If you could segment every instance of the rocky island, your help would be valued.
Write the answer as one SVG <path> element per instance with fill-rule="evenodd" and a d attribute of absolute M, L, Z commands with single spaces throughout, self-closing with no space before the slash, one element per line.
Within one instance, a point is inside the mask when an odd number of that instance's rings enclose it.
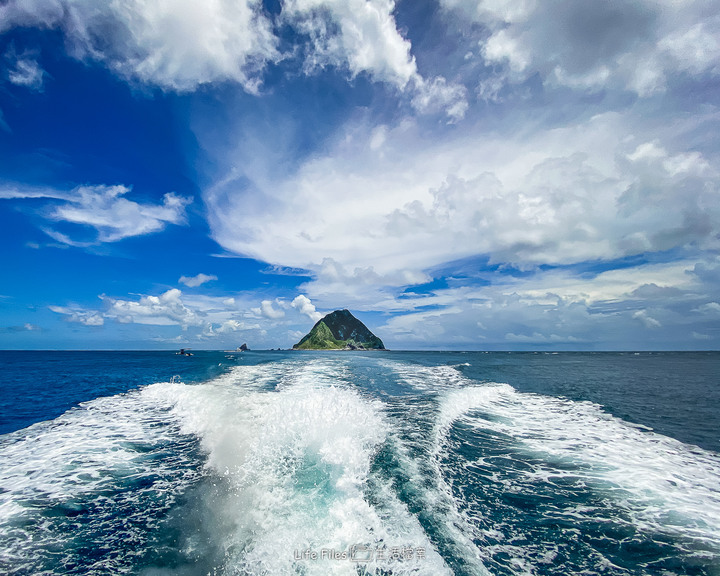
<path fill-rule="evenodd" d="M 381 339 L 376 336 L 360 321 L 351 314 L 347 309 L 333 311 L 317 322 L 309 333 L 292 347 L 297 350 L 384 350 L 385 348 Z"/>

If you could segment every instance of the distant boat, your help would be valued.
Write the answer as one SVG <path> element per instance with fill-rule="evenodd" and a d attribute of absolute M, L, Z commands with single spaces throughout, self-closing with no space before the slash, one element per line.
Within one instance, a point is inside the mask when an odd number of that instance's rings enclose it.
<path fill-rule="evenodd" d="M 181 348 L 179 352 L 176 352 L 176 355 L 191 356 L 193 356 L 193 353 L 189 352 L 190 349 L 187 349 Z"/>

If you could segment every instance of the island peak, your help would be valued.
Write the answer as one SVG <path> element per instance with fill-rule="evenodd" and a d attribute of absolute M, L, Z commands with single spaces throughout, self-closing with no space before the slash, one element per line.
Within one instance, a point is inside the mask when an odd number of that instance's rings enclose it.
<path fill-rule="evenodd" d="M 385 350 L 384 344 L 381 339 L 376 336 L 359 320 L 347 309 L 341 309 L 326 315 L 315 324 L 310 332 L 294 345 L 292 349 L 307 350 Z"/>

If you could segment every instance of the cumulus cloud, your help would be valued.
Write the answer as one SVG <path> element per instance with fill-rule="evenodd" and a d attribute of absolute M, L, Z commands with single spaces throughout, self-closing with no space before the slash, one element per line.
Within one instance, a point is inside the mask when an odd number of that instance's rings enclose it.
<path fill-rule="evenodd" d="M 219 279 L 214 275 L 207 275 L 203 273 L 199 273 L 198 275 L 191 277 L 186 276 L 182 276 L 179 278 L 179 282 L 189 287 L 198 287 L 208 282 Z"/>
<path fill-rule="evenodd" d="M 443 77 L 426 80 L 418 72 L 409 41 L 399 33 L 393 14 L 395 3 L 391 0 L 286 0 L 276 22 L 264 9 L 261 0 L 221 0 L 205 3 L 188 0 L 170 5 L 160 0 L 133 0 L 99 5 L 91 0 L 54 0 L 48 3 L 28 3 L 12 0 L 0 7 L 0 34 L 14 26 L 31 26 L 62 29 L 76 58 L 98 60 L 127 80 L 174 91 L 192 91 L 205 84 L 229 81 L 236 82 L 251 94 L 259 91 L 267 65 L 301 55 L 307 75 L 330 66 L 348 71 L 351 77 L 365 72 L 374 80 L 414 94 L 413 102 L 420 111 L 446 111 L 454 119 L 461 118 L 466 109 L 463 88 L 449 84 Z M 15 78 L 26 85 L 42 83 L 41 69 L 31 59 L 18 62 Z M 276 30 L 287 25 L 296 31 L 296 45 L 283 54 Z"/>
<path fill-rule="evenodd" d="M 486 33 L 480 41 L 480 53 L 486 64 L 497 68 L 495 75 L 509 82 L 521 82 L 538 73 L 546 84 L 560 85 L 583 90 L 598 90 L 613 86 L 647 96 L 663 91 L 672 74 L 717 74 L 720 44 L 714 31 L 720 23 L 720 10 L 701 0 L 678 2 L 643 0 L 619 3 L 565 0 L 534 2 L 525 0 L 493 2 L 473 2 L 465 0 L 441 0 L 441 4 L 457 17 L 468 18 L 483 26 Z"/>
<path fill-rule="evenodd" d="M 717 285 L 694 272 L 701 264 L 712 269 L 717 263 L 709 259 L 700 261 L 690 258 L 675 262 L 648 263 L 590 274 L 579 274 L 571 268 L 543 269 L 515 276 L 499 270 L 486 270 L 471 278 L 449 277 L 445 286 L 421 290 L 384 288 L 381 297 L 376 286 L 365 285 L 370 294 L 363 309 L 386 312 L 387 322 L 375 331 L 390 347 L 432 347 L 478 349 L 547 348 L 575 349 L 579 348 L 616 349 L 643 348 L 647 349 L 678 348 L 678 343 L 686 342 L 688 347 L 696 346 L 717 347 L 719 309 Z M 300 294 L 291 301 L 276 298 L 264 300 L 259 307 L 252 303 L 253 294 L 238 295 L 234 298 L 196 294 L 190 295 L 175 289 L 156 295 L 141 295 L 123 298 L 102 296 L 103 309 L 86 309 L 76 305 L 52 307 L 69 320 L 92 326 L 102 320 L 164 328 L 164 342 L 180 336 L 184 344 L 191 342 L 235 347 L 239 336 L 252 347 L 290 345 L 306 332 L 308 319 L 316 322 L 321 316 L 308 294 Z M 692 332 L 711 336 L 698 341 Z M 349 305 L 347 300 L 339 300 L 334 307 Z M 328 297 L 320 296 L 321 301 L 330 302 Z"/>
<path fill-rule="evenodd" d="M 376 78 L 403 88 L 417 75 L 416 63 L 410 52 L 411 44 L 398 33 L 393 14 L 394 2 L 390 0 L 288 0 L 283 7 L 283 18 L 309 37 L 312 45 L 306 64 L 310 69 L 331 65 L 339 67 L 346 65 L 353 76 L 366 71 Z"/>
<path fill-rule="evenodd" d="M 242 310 L 245 305 L 237 302 L 235 298 L 215 297 L 203 295 L 188 295 L 177 289 L 171 289 L 157 295 L 140 295 L 135 298 L 120 298 L 104 295 L 100 296 L 105 310 L 84 309 L 78 307 L 66 308 L 55 306 L 53 310 L 60 313 L 73 314 L 78 318 L 94 316 L 114 320 L 123 324 L 133 324 L 157 326 L 176 326 L 186 332 L 193 330 L 196 337 L 206 339 L 214 335 L 222 335 L 244 330 L 254 330 L 262 328 L 255 322 L 248 322 L 243 318 L 244 314 Z"/>
<path fill-rule="evenodd" d="M 50 228 L 44 230 L 56 240 L 65 244 L 76 246 L 88 246 L 100 243 L 120 241 L 125 238 L 153 233 L 162 230 L 168 224 L 184 224 L 186 220 L 185 215 L 185 207 L 192 202 L 190 198 L 181 197 L 173 193 L 164 194 L 162 205 L 141 203 L 124 198 L 132 189 L 121 185 L 111 186 L 99 185 L 97 186 L 81 186 L 69 192 L 41 189 L 27 189 L 7 188 L 0 191 L 0 199 L 39 199 L 62 200 L 62 203 L 49 206 L 44 213 L 46 219 L 89 227 L 95 230 L 95 236 L 86 240 L 74 239 L 69 235 Z"/>
<path fill-rule="evenodd" d="M 32 26 L 62 29 L 72 52 L 77 58 L 99 60 L 111 69 L 130 80 L 179 91 L 192 90 L 204 83 L 231 80 L 239 83 L 251 92 L 256 91 L 260 81 L 259 73 L 267 62 L 276 60 L 279 56 L 276 47 L 277 39 L 272 32 L 272 25 L 262 10 L 262 4 L 259 0 L 221 1 L 207 3 L 187 1 L 170 4 L 156 0 L 131 0 L 127 2 L 98 4 L 90 0 L 54 0 L 50 2 L 33 3 L 10 1 L 0 7 L 0 33 L 14 26 Z"/>
<path fill-rule="evenodd" d="M 316 322 L 322 318 L 322 314 L 317 311 L 314 305 L 308 297 L 301 294 L 294 299 L 291 305 L 301 313 L 305 315 L 314 322 Z"/>
<path fill-rule="evenodd" d="M 661 323 L 649 315 L 646 310 L 640 310 L 633 313 L 632 317 L 637 320 L 641 322 L 646 328 L 657 328 L 661 327 Z"/>
<path fill-rule="evenodd" d="M 151 295 L 143 296 L 137 301 L 118 299 L 104 296 L 103 299 L 108 307 L 106 315 L 114 318 L 123 323 L 130 323 L 154 325 L 178 325 L 184 328 L 191 326 L 198 326 L 204 323 L 204 313 L 186 306 L 182 299 L 182 292 L 177 289 L 171 289 L 158 296 Z"/>
<path fill-rule="evenodd" d="M 297 172 L 258 191 L 272 200 L 259 206 L 246 202 L 247 192 L 234 190 L 232 181 L 207 190 L 206 197 L 214 239 L 230 250 L 274 264 L 307 269 L 326 290 L 330 285 L 354 294 L 358 285 L 396 286 L 427 282 L 430 267 L 480 254 L 488 257 L 490 262 L 528 269 L 545 264 L 563 265 L 592 260 L 610 260 L 644 253 L 688 247 L 713 248 L 720 233 L 720 209 L 716 201 L 718 174 L 700 151 L 670 151 L 671 140 L 643 139 L 642 130 L 617 113 L 607 113 L 554 129 L 495 136 L 469 131 L 450 141 L 427 141 L 409 124 L 383 129 L 381 138 L 373 125 L 364 135 L 352 130 L 325 156 L 309 159 Z M 304 289 L 319 296 L 321 287 Z"/>
<path fill-rule="evenodd" d="M 218 334 L 222 334 L 231 333 L 243 330 L 260 328 L 258 325 L 249 325 L 246 323 L 231 319 L 221 323 L 221 324 L 213 329 L 211 324 L 211 329 L 214 333 Z"/>
<path fill-rule="evenodd" d="M 274 309 L 272 300 L 262 300 L 260 308 L 253 308 L 252 311 L 259 316 L 261 316 L 268 319 L 275 320 L 285 317 L 285 312 L 280 309 Z"/>
<path fill-rule="evenodd" d="M 386 342 L 395 347 L 434 346 L 440 337 L 443 346 L 477 349 L 511 349 L 516 347 L 576 349 L 580 348 L 623 349 L 693 348 L 693 332 L 716 333 L 718 325 L 717 315 L 706 312 L 707 292 L 717 288 L 705 283 L 691 273 L 696 263 L 692 260 L 669 263 L 646 264 L 620 270 L 611 270 L 585 277 L 565 268 L 542 271 L 516 277 L 490 271 L 480 276 L 484 282 L 455 279 L 452 286 L 416 294 L 408 292 L 394 302 L 404 302 L 406 311 L 396 310 L 378 330 Z M 717 345 L 717 338 L 705 339 L 708 346 Z M 664 298 L 657 297 L 660 289 L 667 294 Z"/>
<path fill-rule="evenodd" d="M 178 289 L 171 289 L 158 294 L 145 294 L 120 297 L 100 295 L 102 306 L 86 307 L 75 304 L 64 306 L 50 306 L 52 311 L 63 315 L 67 321 L 80 323 L 86 326 L 102 326 L 105 322 L 125 324 L 124 332 L 138 331 L 143 337 L 169 343 L 208 345 L 234 348 L 241 343 L 236 340 L 240 337 L 254 348 L 287 346 L 297 340 L 296 334 L 307 332 L 307 317 L 317 321 L 320 317 L 311 301 L 303 295 L 297 297 L 292 303 L 280 298 L 262 300 L 260 306 L 253 306 L 254 293 L 240 294 L 234 297 L 187 294 Z M 148 336 L 150 327 L 157 327 L 154 336 Z"/>

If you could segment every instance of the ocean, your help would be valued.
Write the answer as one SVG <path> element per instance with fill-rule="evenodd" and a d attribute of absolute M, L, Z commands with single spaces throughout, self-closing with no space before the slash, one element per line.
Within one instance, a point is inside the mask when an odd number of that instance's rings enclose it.
<path fill-rule="evenodd" d="M 0 352 L 0 573 L 16 575 L 367 575 L 720 575 L 720 353 L 646 353 L 316 352 L 271 351 L 235 353 L 197 351 L 193 357 L 164 352 L 4 352 Z"/>

